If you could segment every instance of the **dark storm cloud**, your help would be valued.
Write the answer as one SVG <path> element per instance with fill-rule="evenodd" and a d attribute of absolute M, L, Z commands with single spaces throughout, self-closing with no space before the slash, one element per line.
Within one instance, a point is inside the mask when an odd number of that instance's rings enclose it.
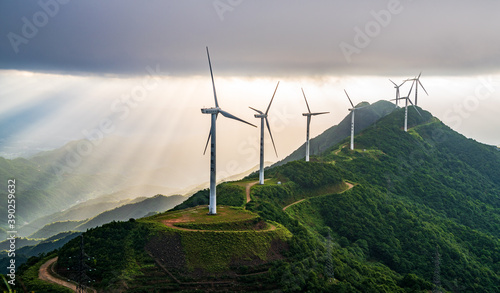
<path fill-rule="evenodd" d="M 424 70 L 429 74 L 466 74 L 496 71 L 500 64 L 500 40 L 496 31 L 500 24 L 500 20 L 497 16 L 500 6 L 499 1 L 421 1 L 399 0 L 375 1 L 274 1 L 212 0 L 208 1 L 56 0 L 23 1 L 3 0 L 0 4 L 0 68 L 41 71 L 101 74 L 145 74 L 147 66 L 159 65 L 163 73 L 177 75 L 206 73 L 205 45 L 209 45 L 217 74 L 258 75 L 315 75 L 344 73 L 355 74 L 406 74 Z"/>

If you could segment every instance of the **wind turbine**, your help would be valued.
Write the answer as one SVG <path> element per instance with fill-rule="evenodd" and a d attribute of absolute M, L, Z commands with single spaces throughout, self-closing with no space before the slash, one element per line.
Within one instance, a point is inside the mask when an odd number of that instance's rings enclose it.
<path fill-rule="evenodd" d="M 363 108 L 367 106 L 359 107 L 355 107 L 353 103 L 345 89 L 344 90 L 344 91 L 349 100 L 349 101 L 352 106 L 352 108 L 348 109 L 352 113 L 351 116 L 351 136 L 350 149 L 353 150 L 354 150 L 354 123 L 355 111 Z"/>
<path fill-rule="evenodd" d="M 404 127 L 404 131 L 407 132 L 407 128 L 408 112 L 408 102 L 409 102 L 415 107 L 413 107 L 421 117 L 423 117 L 422 116 L 418 110 L 412 102 L 410 98 L 410 96 L 413 86 L 413 82 L 412 85 L 408 94 L 407 97 L 399 98 L 401 99 L 405 99 L 405 114 Z"/>
<path fill-rule="evenodd" d="M 248 108 L 250 108 L 258 113 L 253 116 L 256 118 L 260 118 L 261 120 L 261 124 L 260 147 L 260 161 L 259 180 L 259 184 L 262 185 L 264 184 L 264 120 L 265 120 L 269 134 L 271 138 L 276 155 L 277 156 L 278 156 L 272 134 L 271 132 L 269 123 L 267 118 L 269 110 L 274 98 L 276 92 L 279 85 L 279 80 L 278 82 L 274 92 L 271 100 L 267 108 L 265 114 L 261 111 L 251 107 Z"/>
<path fill-rule="evenodd" d="M 405 81 L 413 81 L 412 85 L 412 87 L 414 83 L 416 85 L 415 90 L 415 105 L 417 105 L 417 96 L 419 84 L 428 96 L 428 94 L 427 92 L 420 81 L 420 77 L 422 72 L 421 71 L 417 78 L 416 77 L 412 79 L 408 79 Z"/>
<path fill-rule="evenodd" d="M 310 148 L 309 144 L 309 140 L 310 126 L 311 116 L 321 115 L 322 114 L 326 114 L 330 112 L 321 112 L 311 113 L 305 94 L 302 88 L 301 88 L 308 110 L 308 113 L 303 113 L 302 115 L 307 117 L 307 122 L 306 141 L 306 162 L 310 161 L 309 160 L 309 148 Z"/>
<path fill-rule="evenodd" d="M 211 114 L 211 127 L 210 131 L 205 148 L 204 153 L 205 154 L 208 146 L 209 140 L 211 144 L 210 176 L 210 186 L 209 209 L 209 214 L 216 214 L 216 120 L 219 113 L 225 117 L 239 121 L 250 125 L 256 127 L 256 126 L 237 117 L 225 111 L 220 108 L 217 100 L 216 91 L 211 64 L 208 47 L 206 47 L 207 54 L 209 65 L 213 89 L 214 98 L 215 102 L 215 107 L 209 108 L 202 108 L 201 111 L 204 114 Z"/>
<path fill-rule="evenodd" d="M 400 90 L 399 88 L 408 80 L 404 80 L 400 85 L 398 85 L 390 79 L 389 80 L 390 81 L 394 84 L 394 88 L 396 89 L 396 94 L 395 105 L 398 106 L 400 98 Z"/>

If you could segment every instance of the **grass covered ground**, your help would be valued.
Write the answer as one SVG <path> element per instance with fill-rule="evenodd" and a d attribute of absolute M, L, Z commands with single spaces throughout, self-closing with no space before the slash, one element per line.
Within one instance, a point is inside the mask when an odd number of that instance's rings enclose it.
<path fill-rule="evenodd" d="M 189 208 L 184 210 L 168 212 L 157 215 L 147 218 L 148 220 L 157 221 L 181 222 L 185 223 L 189 222 L 203 224 L 210 224 L 224 222 L 251 220 L 259 217 L 258 215 L 252 212 L 245 210 L 242 208 L 226 206 L 217 206 L 217 215 L 208 215 L 208 207 L 204 206 L 196 206 L 198 207 Z"/>
<path fill-rule="evenodd" d="M 166 212 L 162 214 L 139 220 L 146 222 L 153 222 L 157 228 L 162 226 L 166 234 L 175 234 L 182 249 L 182 257 L 186 269 L 190 272 L 217 274 L 227 272 L 234 266 L 263 264 L 269 261 L 281 258 L 280 252 L 285 244 L 293 235 L 286 228 L 276 222 L 265 222 L 257 214 L 239 207 L 218 206 L 217 215 L 208 215 L 208 208 L 203 205 L 183 210 Z M 164 246 L 171 241 L 165 238 L 153 240 L 158 242 L 156 246 Z M 165 245 L 161 244 L 165 240 Z"/>

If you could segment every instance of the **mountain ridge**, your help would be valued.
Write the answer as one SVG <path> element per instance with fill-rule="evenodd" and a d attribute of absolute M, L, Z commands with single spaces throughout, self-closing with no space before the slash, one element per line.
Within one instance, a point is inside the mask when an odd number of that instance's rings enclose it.
<path fill-rule="evenodd" d="M 346 115 L 340 123 L 329 128 L 319 135 L 310 140 L 310 155 L 317 155 L 348 137 L 350 137 L 351 131 L 351 114 Z M 386 116 L 396 109 L 394 104 L 386 101 L 378 101 L 370 105 L 368 102 L 362 102 L 359 104 L 369 104 L 364 108 L 356 111 L 355 120 L 355 135 L 359 133 L 382 117 Z M 298 149 L 294 151 L 284 159 L 272 165 L 272 167 L 284 164 L 290 161 L 301 159 L 305 157 L 305 142 Z"/>
<path fill-rule="evenodd" d="M 308 161 L 297 160 L 267 169 L 265 185 L 254 185 L 250 190 L 251 202 L 245 203 L 244 186 L 258 179 L 255 172 L 242 180 L 220 184 L 221 198 L 227 205 L 253 212 L 265 221 L 280 224 L 292 234 L 283 247 L 282 257 L 262 267 L 249 263 L 226 267 L 226 275 L 239 290 L 249 289 L 270 292 L 277 290 L 288 292 L 308 291 L 321 292 L 428 292 L 433 290 L 444 291 L 497 292 L 500 282 L 500 154 L 494 147 L 476 142 L 457 133 L 426 111 L 418 107 L 422 117 L 410 108 L 408 132 L 403 131 L 404 109 L 392 111 L 358 133 L 355 138 L 356 146 L 354 150 L 349 149 L 346 136 Z M 123 288 L 123 282 L 129 285 L 128 291 L 164 289 L 175 291 L 202 289 L 211 284 L 214 291 L 228 291 L 231 285 L 216 283 L 220 275 L 211 275 L 211 283 L 188 267 L 181 260 L 176 268 L 170 268 L 176 277 L 189 278 L 178 283 L 155 264 L 159 257 L 143 255 L 144 248 L 158 231 L 140 221 L 131 221 L 107 224 L 87 234 L 94 244 L 87 246 L 102 258 L 108 255 L 102 248 L 102 241 L 106 241 L 106 246 L 113 247 L 118 244 L 107 241 L 110 236 L 125 239 L 124 248 L 116 250 L 114 257 L 129 259 L 120 267 L 107 268 L 103 263 L 95 263 L 101 274 L 115 272 L 121 277 L 113 279 L 102 279 L 94 285 L 99 288 Z M 168 255 L 173 256 L 197 243 L 214 243 L 203 253 L 218 254 L 218 247 L 226 247 L 230 238 L 216 238 L 228 231 L 213 234 L 185 231 L 187 238 L 177 238 L 165 231 L 163 243 L 169 243 Z M 78 248 L 78 241 L 70 241 L 61 250 L 67 259 L 69 252 Z M 150 280 L 159 273 L 164 283 L 142 283 L 141 275 Z M 348 181 L 355 186 L 343 192 L 340 186 Z M 195 196 L 205 199 L 207 195 L 201 190 Z M 166 212 L 157 216 L 164 217 L 174 212 Z M 189 213 L 189 209 L 180 209 L 179 213 Z M 146 242 L 137 243 L 132 240 L 139 238 Z M 148 263 L 148 272 L 140 263 Z M 224 226 L 231 226 L 232 222 L 223 222 Z M 196 206 L 196 199 L 189 203 Z M 291 203 L 297 203 L 284 210 Z M 436 283 L 436 276 L 442 281 Z"/>

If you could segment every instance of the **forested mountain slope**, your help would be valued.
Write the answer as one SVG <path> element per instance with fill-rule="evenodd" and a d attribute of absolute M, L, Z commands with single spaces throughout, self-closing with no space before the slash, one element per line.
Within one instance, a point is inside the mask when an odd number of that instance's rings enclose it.
<path fill-rule="evenodd" d="M 334 144 L 308 162 L 300 160 L 271 168 L 266 172 L 266 183 L 250 187 L 251 202 L 246 203 L 245 188 L 257 180 L 257 174 L 253 174 L 243 180 L 220 185 L 220 204 L 253 212 L 263 221 L 282 227 L 288 236 L 281 238 L 277 258 L 264 258 L 265 250 L 254 251 L 266 261 L 258 263 L 233 261 L 233 265 L 223 266 L 223 275 L 195 270 L 181 261 L 172 269 L 174 278 L 161 269 L 157 255 L 144 253 L 158 237 L 163 237 L 163 258 L 168 259 L 182 255 L 188 259 L 193 256 L 186 252 L 197 243 L 211 243 L 203 253 L 216 258 L 219 253 L 227 261 L 227 248 L 239 243 L 231 235 L 238 232 L 224 230 L 204 232 L 185 230 L 176 239 L 170 230 L 161 228 L 161 221 L 153 225 L 151 221 L 179 213 L 179 219 L 189 219 L 193 209 L 202 209 L 206 203 L 208 190 L 200 191 L 173 211 L 136 221 L 106 225 L 83 234 L 90 239 L 85 251 L 95 251 L 97 275 L 109 276 L 94 284 L 99 288 L 127 288 L 126 292 L 140 292 L 147 286 L 148 290 L 167 290 L 175 291 L 205 289 L 201 284 L 210 284 L 213 291 L 249 290 L 265 292 L 276 290 L 288 292 L 429 292 L 433 290 L 445 292 L 500 292 L 500 153 L 495 147 L 481 144 L 458 134 L 427 112 L 420 109 L 422 117 L 410 108 L 408 133 L 403 131 L 404 109 L 398 109 L 378 120 L 355 137 L 356 150 L 349 150 L 347 140 Z M 62 256 L 78 252 L 79 242 L 73 239 L 61 249 Z M 113 259 L 120 259 L 120 266 L 113 265 L 111 272 L 110 249 L 102 249 L 103 240 L 112 250 Z M 222 217 L 223 221 L 210 229 L 237 225 Z M 145 284 L 154 277 L 164 281 Z M 260 247 L 268 247 L 268 242 L 259 242 Z M 201 218 L 218 217 L 199 214 Z M 111 239 L 126 239 L 122 243 Z"/>

